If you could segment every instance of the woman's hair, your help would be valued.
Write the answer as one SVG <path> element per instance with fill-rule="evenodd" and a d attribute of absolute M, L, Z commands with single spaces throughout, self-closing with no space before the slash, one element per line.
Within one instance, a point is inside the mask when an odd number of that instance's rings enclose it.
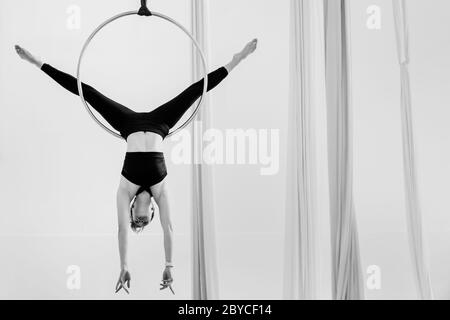
<path fill-rule="evenodd" d="M 131 220 L 130 225 L 133 232 L 138 233 L 142 232 L 144 229 L 149 223 L 149 221 L 147 217 L 139 217 L 135 219 L 133 217 L 131 213 Z"/>
<path fill-rule="evenodd" d="M 138 195 L 142 192 L 147 190 L 141 189 L 139 189 L 136 195 L 132 201 L 130 207 L 130 225 L 133 232 L 138 233 L 142 232 L 147 225 L 152 221 L 154 217 L 154 213 L 155 209 L 152 201 L 150 201 L 151 218 L 150 219 L 146 216 L 140 217 L 133 217 L 133 211 L 135 204 L 136 199 Z"/>

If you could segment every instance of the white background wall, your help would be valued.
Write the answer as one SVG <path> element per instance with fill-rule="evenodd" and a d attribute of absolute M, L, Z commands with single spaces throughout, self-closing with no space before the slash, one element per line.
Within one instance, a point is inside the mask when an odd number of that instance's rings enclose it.
<path fill-rule="evenodd" d="M 1 213 L 0 218 L 0 273 L 8 275 L 0 289 L 0 298 L 129 298 L 112 293 L 119 271 L 116 237 L 115 195 L 126 144 L 105 134 L 87 115 L 78 97 L 70 95 L 37 70 L 17 58 L 12 46 L 18 43 L 56 67 L 73 74 L 83 41 L 99 23 L 116 13 L 136 9 L 138 1 L 24 1 L 3 0 L 0 5 L 0 192 Z M 223 65 L 248 41 L 255 37 L 260 39 L 259 50 L 211 94 L 214 127 L 221 129 L 235 128 L 280 129 L 280 172 L 273 176 L 260 176 L 258 165 L 215 166 L 220 298 L 279 299 L 282 292 L 284 205 L 289 43 L 289 1 L 230 0 L 210 2 L 211 69 Z M 355 138 L 355 195 L 363 268 L 376 264 L 382 269 L 382 290 L 365 292 L 369 298 L 415 298 L 406 236 L 403 192 L 398 73 L 391 4 L 388 0 L 352 1 L 352 24 Z M 446 0 L 425 1 L 409 0 L 411 32 L 411 70 L 422 201 L 434 290 L 438 298 L 450 298 L 450 283 L 448 275 L 450 240 L 446 181 L 450 178 L 450 153 L 447 148 L 450 130 L 446 124 L 450 113 L 446 109 L 450 100 L 448 73 L 450 48 L 444 32 L 449 29 L 448 12 L 450 5 Z M 190 82 L 190 44 L 175 28 L 154 19 L 129 17 L 110 25 L 92 44 L 83 63 L 83 79 L 110 97 L 139 111 L 149 110 L 175 95 Z M 190 166 L 170 163 L 171 141 L 165 145 L 169 174 L 169 183 L 175 228 L 175 288 L 179 299 L 190 298 Z M 130 246 L 130 265 L 133 278 L 133 292 L 129 299 L 173 299 L 168 292 L 160 293 L 158 285 L 163 267 L 162 236 L 156 220 L 144 235 L 132 236 Z M 152 0 L 150 9 L 167 14 L 190 27 L 189 2 L 180 0 Z M 329 298 L 329 252 L 321 249 L 321 297 Z M 377 4 L 382 10 L 382 30 L 368 30 L 366 8 Z M 70 265 L 81 266 L 82 290 L 68 290 L 66 269 Z M 77 4 L 81 9 L 81 30 L 67 29 L 67 7 Z M 321 210 L 320 240 L 322 248 L 329 249 L 327 211 Z M 326 202 L 326 188 L 321 187 L 320 202 Z M 317 113 L 323 119 L 323 109 Z"/>
<path fill-rule="evenodd" d="M 376 265 L 381 267 L 383 278 L 381 291 L 367 291 L 368 298 L 415 298 L 407 240 L 404 198 L 400 113 L 400 86 L 391 1 L 352 1 L 353 86 L 355 130 L 355 200 L 359 226 L 363 266 Z M 414 122 L 416 133 L 419 182 L 425 230 L 429 251 L 432 282 L 437 298 L 450 298 L 449 293 L 450 282 L 447 272 L 450 261 L 448 257 L 450 220 L 447 196 L 447 182 L 450 176 L 448 140 L 450 136 L 448 124 L 450 113 L 447 108 L 450 102 L 449 83 L 448 77 L 450 45 L 445 39 L 445 30 L 449 30 L 450 22 L 449 18 L 450 2 L 440 0 L 431 2 L 408 0 L 411 54 L 411 81 L 413 97 Z M 367 7 L 375 4 L 381 7 L 382 17 L 381 29 L 377 31 L 365 29 Z"/>
<path fill-rule="evenodd" d="M 74 74 L 79 52 L 85 39 L 100 22 L 117 13 L 137 8 L 138 1 L 120 1 L 104 3 L 87 1 L 27 1 L 23 3 L 3 1 L 1 5 L 1 105 L 7 117 L 1 117 L 1 202 L 4 206 L 0 224 L 2 239 L 0 250 L 10 262 L 2 265 L 1 270 L 12 275 L 0 291 L 0 297 L 49 298 L 114 298 L 113 288 L 118 277 L 119 267 L 116 239 L 115 193 L 119 179 L 126 144 L 104 133 L 87 115 L 78 97 L 70 95 L 37 70 L 17 58 L 13 49 L 14 43 L 19 43 L 58 68 Z M 273 2 L 247 1 L 222 1 L 210 6 L 211 69 L 223 65 L 250 40 L 257 37 L 261 40 L 257 54 L 233 72 L 227 80 L 211 94 L 214 111 L 214 125 L 218 128 L 283 128 L 287 101 L 288 47 L 287 21 L 288 3 L 273 6 Z M 221 298 L 278 298 L 281 293 L 283 202 L 283 172 L 271 177 L 261 177 L 258 166 L 217 166 L 217 225 Z M 83 79 L 107 95 L 139 111 L 149 110 L 177 94 L 190 83 L 191 45 L 176 28 L 154 19 L 129 17 L 112 24 L 92 43 L 83 65 Z M 178 298 L 190 298 L 190 166 L 170 163 L 170 151 L 173 144 L 169 141 L 166 147 L 175 234 L 175 288 Z M 132 298 L 172 298 L 168 292 L 160 293 L 158 284 L 163 270 L 163 251 L 160 226 L 155 222 L 143 235 L 133 236 L 130 245 L 130 266 L 134 282 Z M 151 9 L 170 15 L 189 28 L 190 24 L 189 1 L 151 1 Z M 79 292 L 66 289 L 66 267 L 73 264 L 81 266 L 83 286 Z M 66 29 L 66 10 L 73 3 L 81 8 L 81 30 Z"/>

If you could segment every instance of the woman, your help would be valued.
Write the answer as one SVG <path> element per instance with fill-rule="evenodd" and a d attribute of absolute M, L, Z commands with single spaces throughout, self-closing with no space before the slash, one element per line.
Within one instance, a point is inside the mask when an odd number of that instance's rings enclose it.
<path fill-rule="evenodd" d="M 127 150 L 121 175 L 121 179 L 117 193 L 118 235 L 121 270 L 116 287 L 116 293 L 122 289 L 129 293 L 131 276 L 128 270 L 127 250 L 128 240 L 128 222 L 134 232 L 140 232 L 152 220 L 154 210 L 152 202 L 153 197 L 159 209 L 160 219 L 164 234 L 165 257 L 166 261 L 161 289 L 169 288 L 173 291 L 171 286 L 173 279 L 171 274 L 172 262 L 172 228 L 167 190 L 167 185 L 165 181 L 167 174 L 162 147 L 163 140 L 184 114 L 198 98 L 203 94 L 203 79 L 189 87 L 176 97 L 163 105 L 150 112 L 144 113 L 137 113 L 103 95 L 92 87 L 82 83 L 83 93 L 86 101 L 127 141 Z M 72 76 L 58 70 L 48 64 L 42 62 L 20 46 L 15 46 L 16 51 L 20 57 L 36 66 L 63 87 L 74 94 L 78 95 L 77 79 Z M 208 74 L 208 91 L 215 87 L 244 59 L 256 50 L 258 39 L 254 39 L 239 53 L 234 56 L 230 63 Z"/>

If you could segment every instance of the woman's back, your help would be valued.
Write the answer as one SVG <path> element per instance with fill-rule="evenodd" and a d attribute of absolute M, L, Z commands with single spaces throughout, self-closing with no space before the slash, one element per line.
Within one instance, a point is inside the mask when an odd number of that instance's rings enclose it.
<path fill-rule="evenodd" d="M 155 133 L 151 132 L 145 132 L 139 131 L 141 132 L 137 132 L 130 134 L 127 138 L 127 152 L 162 152 L 162 146 L 163 138 L 159 135 Z"/>

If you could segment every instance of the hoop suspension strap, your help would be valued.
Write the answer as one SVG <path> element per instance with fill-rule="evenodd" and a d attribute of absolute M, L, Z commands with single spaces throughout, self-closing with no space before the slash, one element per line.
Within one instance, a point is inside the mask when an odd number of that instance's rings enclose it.
<path fill-rule="evenodd" d="M 138 12 L 138 15 L 143 16 L 151 16 L 152 14 L 148 8 L 147 5 L 147 0 L 141 0 L 141 7 Z"/>

